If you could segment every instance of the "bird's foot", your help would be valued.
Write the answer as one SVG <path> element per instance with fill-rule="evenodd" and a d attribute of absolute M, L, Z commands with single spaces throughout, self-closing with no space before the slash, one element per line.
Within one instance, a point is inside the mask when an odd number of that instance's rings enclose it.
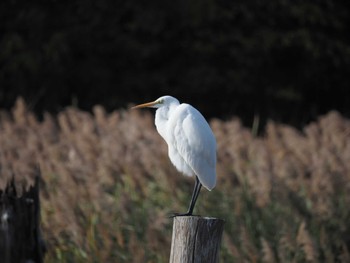
<path fill-rule="evenodd" d="M 193 215 L 192 213 L 188 212 L 184 213 L 174 213 L 170 215 L 169 214 L 169 218 L 179 217 L 188 216 L 200 216 L 198 215 Z"/>

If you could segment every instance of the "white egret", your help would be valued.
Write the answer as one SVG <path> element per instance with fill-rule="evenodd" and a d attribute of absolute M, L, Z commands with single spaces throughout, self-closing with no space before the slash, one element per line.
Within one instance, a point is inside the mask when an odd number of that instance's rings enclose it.
<path fill-rule="evenodd" d="M 188 176 L 196 175 L 196 181 L 188 211 L 183 214 L 174 214 L 177 216 L 183 216 L 192 215 L 194 207 L 202 185 L 210 191 L 216 186 L 216 141 L 213 133 L 209 125 L 201 113 L 196 109 L 190 105 L 185 103 L 180 104 L 176 98 L 169 96 L 163 96 L 152 102 L 142 104 L 132 107 L 133 109 L 146 107 L 157 108 L 155 116 L 155 121 L 156 129 L 166 142 L 168 146 L 168 154 L 171 161 L 177 170 Z"/>

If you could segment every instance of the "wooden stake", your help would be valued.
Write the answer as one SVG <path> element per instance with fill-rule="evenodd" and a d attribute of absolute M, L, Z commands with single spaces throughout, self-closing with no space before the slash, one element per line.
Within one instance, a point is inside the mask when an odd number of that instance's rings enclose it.
<path fill-rule="evenodd" d="M 41 237 L 40 224 L 39 176 L 36 176 L 34 186 L 30 186 L 28 190 L 23 188 L 22 195 L 18 196 L 14 178 L 8 183 L 5 190 L 0 190 L 0 263 L 32 262 L 42 263 L 44 259 L 45 244 Z"/>
<path fill-rule="evenodd" d="M 215 218 L 192 216 L 180 216 L 174 218 L 170 259 L 169 263 L 217 263 L 219 258 L 219 251 L 222 234 L 223 232 L 224 220 Z"/>

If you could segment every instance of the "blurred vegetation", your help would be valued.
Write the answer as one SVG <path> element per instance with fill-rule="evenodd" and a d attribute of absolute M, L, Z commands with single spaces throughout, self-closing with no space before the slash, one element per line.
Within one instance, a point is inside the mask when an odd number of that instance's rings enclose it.
<path fill-rule="evenodd" d="M 9 109 L 19 94 L 24 97 L 32 110 L 40 114 L 45 110 L 58 113 L 64 106 L 72 104 L 89 111 L 97 103 L 104 105 L 108 111 L 125 106 L 130 102 L 141 102 L 169 94 L 196 105 L 207 116 L 231 117 L 234 113 L 250 124 L 255 114 L 259 115 L 263 121 L 267 117 L 301 126 L 310 120 L 334 108 L 350 117 L 349 107 L 350 33 L 350 1 L 315 1 L 276 0 L 268 1 L 221 1 L 205 0 L 183 1 L 120 1 L 104 0 L 40 1 L 3 0 L 0 4 L 0 104 Z"/>
<path fill-rule="evenodd" d="M 184 212 L 187 208 L 194 183 L 193 178 L 181 176 L 168 160 L 166 144 L 156 132 L 151 113 L 138 111 L 118 111 L 108 114 L 102 106 L 95 106 L 92 114 L 71 107 L 59 113 L 56 118 L 47 113 L 41 123 L 26 107 L 23 100 L 18 100 L 12 112 L 0 111 L 0 190 L 13 173 L 18 181 L 30 181 L 32 173 L 39 163 L 43 179 L 41 190 L 41 210 L 43 234 L 48 250 L 45 263 L 61 262 L 168 262 L 170 250 L 172 219 L 166 217 L 173 212 Z M 207 216 L 220 217 L 226 220 L 221 251 L 221 262 L 269 262 L 291 262 L 295 263 L 314 262 L 350 262 L 350 139 L 350 120 L 333 111 L 308 124 L 301 132 L 289 126 L 268 122 L 263 136 L 257 137 L 249 130 L 243 127 L 238 119 L 223 121 L 217 119 L 210 121 L 218 143 L 217 187 L 212 192 L 202 191 L 194 213 Z"/>

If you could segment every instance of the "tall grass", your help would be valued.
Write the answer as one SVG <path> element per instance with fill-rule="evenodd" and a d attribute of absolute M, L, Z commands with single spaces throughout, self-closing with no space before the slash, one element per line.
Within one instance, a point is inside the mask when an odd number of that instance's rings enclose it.
<path fill-rule="evenodd" d="M 132 111 L 120 111 L 107 114 L 102 107 L 96 106 L 91 114 L 69 107 L 54 117 L 46 113 L 43 121 L 38 121 L 20 98 L 11 112 L 1 111 L 0 116 L 0 161 L 1 169 L 0 186 L 4 187 L 6 181 L 14 173 L 17 181 L 31 181 L 34 169 L 40 167 L 43 179 L 41 193 L 43 234 L 48 246 L 47 262 L 167 262 L 170 250 L 172 220 L 166 216 L 174 212 L 184 212 L 187 208 L 194 182 L 193 178 L 181 176 L 171 164 L 167 156 L 167 147 L 154 128 L 153 115 L 148 112 Z M 211 125 L 218 141 L 218 186 L 211 192 L 203 190 L 197 204 L 195 213 L 208 216 L 220 217 L 226 220 L 221 253 L 221 262 L 350 262 L 350 208 L 350 121 L 335 112 L 331 112 L 299 131 L 291 127 L 269 122 L 263 136 L 257 137 L 236 119 L 228 121 L 212 120 Z"/>

